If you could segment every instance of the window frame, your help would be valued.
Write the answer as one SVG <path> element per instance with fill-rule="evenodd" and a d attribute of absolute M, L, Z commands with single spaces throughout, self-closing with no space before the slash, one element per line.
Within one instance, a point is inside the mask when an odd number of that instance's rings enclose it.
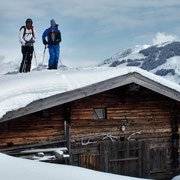
<path fill-rule="evenodd" d="M 107 109 L 106 108 L 93 108 L 93 118 L 94 120 L 103 120 L 106 119 L 107 120 Z M 96 110 L 102 110 L 104 112 L 102 113 L 103 117 L 101 118 L 98 116 L 98 114 Z M 97 116 L 95 117 L 95 116 Z M 96 114 L 96 115 L 95 115 Z"/>

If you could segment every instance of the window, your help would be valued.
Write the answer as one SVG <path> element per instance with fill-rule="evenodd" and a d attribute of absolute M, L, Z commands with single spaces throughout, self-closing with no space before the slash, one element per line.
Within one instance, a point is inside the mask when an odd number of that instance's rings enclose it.
<path fill-rule="evenodd" d="M 106 119 L 107 117 L 106 109 L 94 109 L 93 112 L 93 118 L 96 119 Z"/>

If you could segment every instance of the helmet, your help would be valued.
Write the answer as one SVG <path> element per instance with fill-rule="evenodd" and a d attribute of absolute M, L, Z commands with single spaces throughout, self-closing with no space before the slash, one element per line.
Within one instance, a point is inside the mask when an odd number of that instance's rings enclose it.
<path fill-rule="evenodd" d="M 26 21 L 26 25 L 27 23 L 27 22 L 31 22 L 33 25 L 33 22 L 31 18 L 28 18 Z"/>

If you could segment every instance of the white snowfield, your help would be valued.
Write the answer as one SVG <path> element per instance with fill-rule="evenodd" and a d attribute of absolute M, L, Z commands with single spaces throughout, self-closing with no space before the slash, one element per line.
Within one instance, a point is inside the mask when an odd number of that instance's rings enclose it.
<path fill-rule="evenodd" d="M 0 179 L 3 180 L 137 180 L 141 178 L 136 178 L 119 175 L 109 174 L 111 173 L 106 173 L 90 170 L 83 168 L 73 166 L 56 164 L 39 162 L 35 161 L 17 158 L 5 155 L 5 154 L 0 153 Z"/>
<path fill-rule="evenodd" d="M 175 177 L 171 180 L 180 180 L 180 175 Z"/>
<path fill-rule="evenodd" d="M 120 67 L 113 68 L 109 67 L 89 67 L 87 68 L 80 68 L 82 69 L 74 68 L 69 68 L 65 70 L 51 70 L 35 71 L 28 73 L 17 74 L 11 75 L 4 75 L 0 76 L 0 119 L 8 112 L 13 110 L 17 110 L 20 108 L 24 107 L 33 101 L 48 97 L 57 94 L 65 92 L 103 81 L 111 78 L 130 73 L 135 72 L 139 73 L 144 76 L 149 78 L 163 85 L 171 88 L 176 90 L 176 91 L 180 92 L 180 85 L 169 81 L 163 78 L 143 70 L 139 68 L 133 67 L 124 68 Z"/>

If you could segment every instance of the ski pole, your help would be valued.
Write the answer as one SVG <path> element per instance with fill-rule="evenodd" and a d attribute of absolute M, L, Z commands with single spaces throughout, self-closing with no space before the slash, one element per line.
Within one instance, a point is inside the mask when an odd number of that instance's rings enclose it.
<path fill-rule="evenodd" d="M 37 62 L 36 54 L 34 48 L 33 46 L 33 48 L 34 56 L 36 65 L 36 69 L 38 67 Z"/>
<path fill-rule="evenodd" d="M 43 58 L 41 66 L 43 67 L 45 56 L 46 48 L 47 48 L 45 44 L 43 55 Z"/>
<path fill-rule="evenodd" d="M 63 65 L 60 57 L 59 60 L 60 63 L 62 67 Z"/>

